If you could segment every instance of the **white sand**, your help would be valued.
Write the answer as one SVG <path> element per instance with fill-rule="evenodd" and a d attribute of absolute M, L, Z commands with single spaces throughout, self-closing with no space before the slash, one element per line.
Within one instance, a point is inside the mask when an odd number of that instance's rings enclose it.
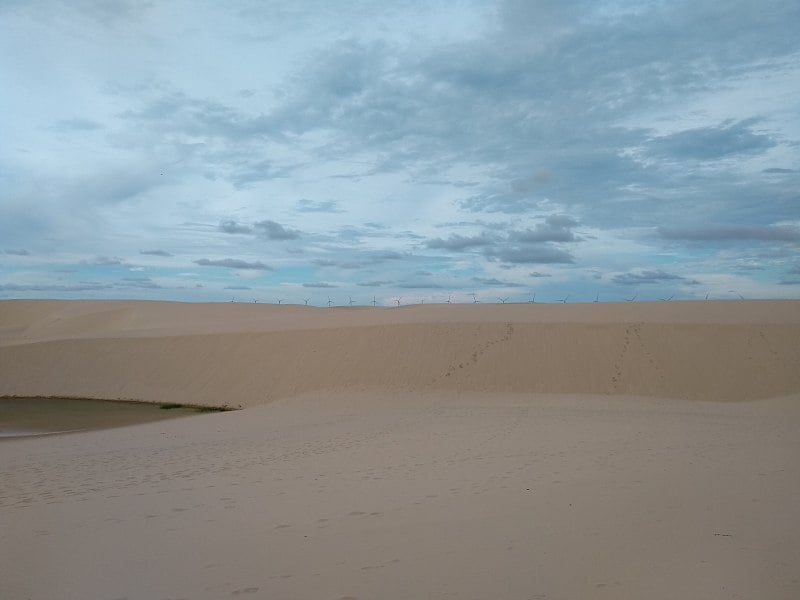
<path fill-rule="evenodd" d="M 575 306 L 445 306 L 349 310 L 267 306 L 140 303 L 1 302 L 0 307 L 0 395 L 67 395 L 244 405 L 246 410 L 197 416 L 118 429 L 0 442 L 0 598 L 389 598 L 798 598 L 800 587 L 800 304 L 789 302 L 670 303 Z"/>

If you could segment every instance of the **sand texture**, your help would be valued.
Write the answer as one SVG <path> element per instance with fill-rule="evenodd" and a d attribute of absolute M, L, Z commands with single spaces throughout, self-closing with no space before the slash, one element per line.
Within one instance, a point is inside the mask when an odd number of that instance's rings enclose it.
<path fill-rule="evenodd" d="M 0 303 L 0 396 L 58 396 L 251 406 L 307 392 L 336 390 L 361 386 L 407 390 L 605 394 L 730 401 L 774 397 L 800 391 L 800 302 L 693 302 L 574 305 L 444 305 L 385 308 L 327 309 L 272 305 L 109 302 L 8 301 Z"/>
<path fill-rule="evenodd" d="M 70 396 L 240 406 L 245 410 L 198 415 L 114 429 L 0 441 L 0 598 L 77 599 L 329 598 L 333 600 L 432 598 L 502 599 L 737 598 L 797 599 L 800 587 L 800 302 L 689 302 L 576 305 L 469 305 L 336 309 L 259 305 L 113 302 L 0 301 L 0 396 Z"/>

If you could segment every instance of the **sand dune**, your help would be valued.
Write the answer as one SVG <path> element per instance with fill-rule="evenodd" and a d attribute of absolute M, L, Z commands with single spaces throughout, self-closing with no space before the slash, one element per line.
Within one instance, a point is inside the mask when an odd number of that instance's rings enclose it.
<path fill-rule="evenodd" d="M 570 305 L 492 305 L 412 306 L 399 309 L 321 309 L 291 306 L 133 302 L 41 302 L 0 302 L 0 395 L 33 396 L 67 396 L 249 406 L 315 390 L 332 390 L 362 386 L 383 389 L 540 393 L 612 394 L 711 400 L 743 400 L 786 395 L 800 390 L 800 302 L 695 302 Z"/>
<path fill-rule="evenodd" d="M 403 600 L 410 598 L 522 599 L 735 598 L 797 599 L 800 595 L 800 311 L 798 302 L 714 302 L 564 306 L 496 305 L 418 306 L 395 309 L 314 309 L 294 306 L 202 305 L 138 302 L 0 302 L 0 395 L 59 395 L 245 406 L 244 410 L 193 416 L 124 428 L 0 441 L 0 598 L 54 600 L 121 598 Z"/>

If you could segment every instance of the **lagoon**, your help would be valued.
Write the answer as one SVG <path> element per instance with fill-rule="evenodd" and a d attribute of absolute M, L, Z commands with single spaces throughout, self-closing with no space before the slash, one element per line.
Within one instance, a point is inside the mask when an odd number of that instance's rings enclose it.
<path fill-rule="evenodd" d="M 50 435 L 125 426 L 190 415 L 199 412 L 197 408 L 172 404 L 157 404 L 129 401 L 115 401 L 91 399 L 59 398 L 13 398 L 0 398 L 0 438 L 15 438 L 42 435 Z"/>

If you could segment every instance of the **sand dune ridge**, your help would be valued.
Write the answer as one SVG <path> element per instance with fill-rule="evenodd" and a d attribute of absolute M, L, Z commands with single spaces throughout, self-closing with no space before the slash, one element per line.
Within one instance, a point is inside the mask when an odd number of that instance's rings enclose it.
<path fill-rule="evenodd" d="M 232 305 L 189 305 L 174 303 L 80 303 L 75 302 L 0 303 L 0 395 L 56 395 L 250 406 L 309 391 L 363 387 L 388 389 L 536 393 L 573 393 L 629 395 L 714 400 L 744 400 L 786 395 L 800 391 L 800 304 L 788 302 L 671 303 L 564 306 L 430 306 L 401 309 L 308 309 L 294 306 Z"/>

